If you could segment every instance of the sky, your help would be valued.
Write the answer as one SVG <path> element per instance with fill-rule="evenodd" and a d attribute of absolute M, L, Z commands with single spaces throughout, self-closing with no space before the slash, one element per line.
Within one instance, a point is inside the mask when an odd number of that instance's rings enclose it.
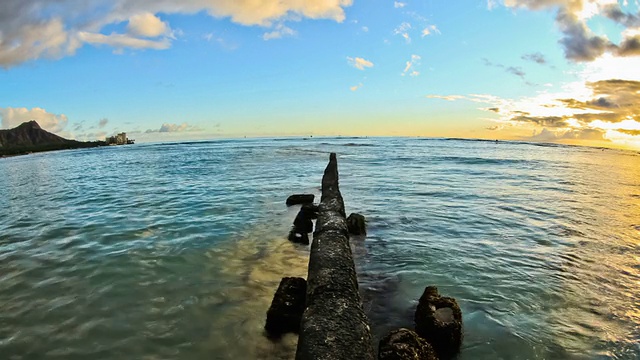
<path fill-rule="evenodd" d="M 403 0 L 1 0 L 0 9 L 0 128 L 12 128 L 29 119 L 38 121 L 43 128 L 70 139 L 93 140 L 124 131 L 138 142 L 254 136 L 420 136 L 523 140 L 640 149 L 640 11 L 639 0 L 463 0 L 459 1 Z"/>

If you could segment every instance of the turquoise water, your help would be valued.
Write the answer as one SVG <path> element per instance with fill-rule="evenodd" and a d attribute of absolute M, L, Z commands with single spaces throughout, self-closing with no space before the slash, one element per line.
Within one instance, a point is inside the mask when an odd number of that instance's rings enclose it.
<path fill-rule="evenodd" d="M 376 339 L 395 326 L 412 326 L 412 311 L 425 285 L 436 285 L 443 294 L 457 298 L 463 310 L 465 338 L 459 359 L 639 359 L 640 351 L 640 155 L 632 152 L 520 143 L 425 139 L 326 138 L 305 140 L 236 140 L 172 144 L 155 144 L 55 152 L 0 159 L 0 359 L 290 359 L 295 352 L 295 334 L 273 344 L 262 336 L 265 314 L 281 276 L 306 276 L 308 249 L 285 240 L 297 208 L 286 209 L 284 201 L 290 193 L 309 192 L 317 194 L 329 152 L 338 152 L 341 188 L 348 212 L 362 212 L 369 220 L 369 237 L 351 241 L 366 307 Z"/>

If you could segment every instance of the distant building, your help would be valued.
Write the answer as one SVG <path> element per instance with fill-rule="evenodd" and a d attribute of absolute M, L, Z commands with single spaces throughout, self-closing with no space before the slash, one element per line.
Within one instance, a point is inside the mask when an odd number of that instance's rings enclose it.
<path fill-rule="evenodd" d="M 129 139 L 128 139 L 125 132 L 120 133 L 116 134 L 118 135 L 106 137 L 105 142 L 109 145 L 118 145 L 133 144 L 135 140 Z"/>

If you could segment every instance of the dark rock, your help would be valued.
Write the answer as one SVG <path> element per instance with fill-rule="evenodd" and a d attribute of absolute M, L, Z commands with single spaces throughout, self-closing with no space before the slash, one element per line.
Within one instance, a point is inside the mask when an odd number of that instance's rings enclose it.
<path fill-rule="evenodd" d="M 288 236 L 288 240 L 292 242 L 301 244 L 305 245 L 309 245 L 310 242 L 308 233 L 300 231 L 295 227 L 292 227 L 291 231 L 290 231 Z"/>
<path fill-rule="evenodd" d="M 296 194 L 288 197 L 286 201 L 286 205 L 289 206 L 303 204 L 313 203 L 315 196 L 312 194 Z"/>
<path fill-rule="evenodd" d="M 290 332 L 299 333 L 301 318 L 305 308 L 307 282 L 306 284 L 306 279 L 294 277 L 284 277 L 281 281 L 275 294 L 271 305 L 267 312 L 265 328 L 268 336 L 272 338 L 278 338 L 282 335 Z"/>
<path fill-rule="evenodd" d="M 349 233 L 355 235 L 366 235 L 366 221 L 364 216 L 360 214 L 356 213 L 351 213 L 347 219 L 347 225 Z"/>
<path fill-rule="evenodd" d="M 288 239 L 293 242 L 308 245 L 309 241 L 308 233 L 313 232 L 313 224 L 312 219 L 318 214 L 314 211 L 317 211 L 317 207 L 312 204 L 304 204 L 301 208 L 296 217 L 292 228 L 289 234 Z"/>
<path fill-rule="evenodd" d="M 301 209 L 294 220 L 294 228 L 299 232 L 309 233 L 313 232 L 313 224 L 311 216 L 305 209 Z"/>
<path fill-rule="evenodd" d="M 414 319 L 416 327 L 416 333 L 432 345 L 438 355 L 442 359 L 448 359 L 456 355 L 459 351 L 462 340 L 462 316 L 461 311 L 455 299 L 448 297 L 443 297 L 439 295 L 436 287 L 428 286 L 419 300 Z"/>
<path fill-rule="evenodd" d="M 306 203 L 308 204 L 303 204 L 301 207 L 301 211 L 305 212 L 309 218 L 313 219 L 317 219 L 319 210 L 319 206 L 311 203 Z"/>
<path fill-rule="evenodd" d="M 391 332 L 379 342 L 379 351 L 378 360 L 437 360 L 436 354 L 431 345 L 421 338 L 414 332 L 408 329 L 402 328 Z"/>

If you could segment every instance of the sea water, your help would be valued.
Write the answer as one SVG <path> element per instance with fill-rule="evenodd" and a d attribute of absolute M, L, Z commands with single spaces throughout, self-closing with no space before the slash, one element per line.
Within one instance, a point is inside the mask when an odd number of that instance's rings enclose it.
<path fill-rule="evenodd" d="M 424 287 L 435 284 L 443 295 L 457 298 L 463 312 L 464 340 L 459 359 L 639 359 L 640 351 L 640 155 L 636 152 L 526 143 L 409 138 L 312 138 L 308 139 L 260 139 L 138 145 L 54 152 L 0 159 L 0 359 L 288 359 L 294 357 L 297 337 L 289 334 L 279 342 L 270 342 L 263 334 L 265 315 L 281 276 L 306 276 L 309 248 L 285 240 L 298 208 L 285 206 L 285 198 L 292 193 L 320 193 L 320 180 L 330 152 L 338 153 L 341 189 L 347 210 L 367 216 L 368 236 L 351 240 L 366 311 L 376 340 L 395 327 L 413 327 L 413 312 Z"/>

